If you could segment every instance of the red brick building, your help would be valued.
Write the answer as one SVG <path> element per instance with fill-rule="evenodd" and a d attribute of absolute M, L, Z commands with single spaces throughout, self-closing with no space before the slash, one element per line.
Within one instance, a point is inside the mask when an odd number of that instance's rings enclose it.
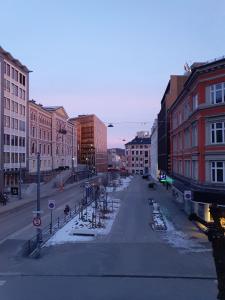
<path fill-rule="evenodd" d="M 170 109 L 170 138 L 171 156 L 173 183 L 177 199 L 188 213 L 195 212 L 207 221 L 210 221 L 209 204 L 197 203 L 189 200 L 185 200 L 183 196 L 185 190 L 192 190 L 192 200 L 202 202 L 225 201 L 225 58 L 208 63 L 194 64 L 191 69 L 191 72 L 185 84 L 183 89 Z"/>

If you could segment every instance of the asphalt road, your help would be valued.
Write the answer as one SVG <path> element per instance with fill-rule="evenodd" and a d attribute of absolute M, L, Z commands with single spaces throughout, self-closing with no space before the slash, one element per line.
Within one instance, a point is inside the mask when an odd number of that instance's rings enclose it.
<path fill-rule="evenodd" d="M 147 183 L 137 176 L 132 182 L 127 190 L 123 192 L 118 192 L 115 196 L 121 199 L 121 207 L 109 236 L 99 238 L 92 242 L 68 244 L 43 248 L 41 258 L 37 260 L 18 257 L 12 259 L 3 255 L 4 260 L 0 258 L 0 300 L 26 300 L 30 299 L 37 300 L 43 299 L 50 300 L 81 300 L 92 299 L 97 300 L 114 299 L 118 300 L 133 299 L 141 300 L 147 299 L 160 300 L 164 299 L 179 300 L 211 300 L 216 299 L 215 271 L 208 242 L 201 236 L 193 243 L 191 233 L 195 234 L 194 230 L 181 212 L 170 204 L 166 205 L 167 198 L 165 192 L 161 190 L 150 192 L 147 187 Z M 169 233 L 153 231 L 150 226 L 151 218 L 151 209 L 148 203 L 148 198 L 153 196 L 156 200 L 160 198 L 162 208 L 166 210 L 171 219 L 176 217 L 175 231 L 180 231 L 183 227 L 183 233 L 188 234 L 186 238 L 186 244 L 191 246 L 185 249 L 178 245 L 171 245 L 166 238 Z M 199 248 L 195 248 L 198 243 Z"/>
<path fill-rule="evenodd" d="M 30 238 L 35 235 L 35 229 L 32 223 L 33 218 L 34 214 L 31 212 L 36 211 L 36 202 L 32 202 L 16 210 L 9 212 L 0 216 L 0 245 L 8 239 L 12 239 L 25 240 Z M 50 211 L 48 208 L 48 200 L 56 200 L 56 208 L 53 212 L 53 217 L 56 218 L 62 215 L 64 210 L 65 204 L 69 204 L 72 209 L 79 202 L 83 196 L 83 189 L 79 185 L 69 189 L 65 190 L 53 196 L 50 196 L 41 200 L 41 209 L 43 212 L 41 216 L 42 218 L 42 223 L 43 227 L 47 226 L 50 222 Z"/>

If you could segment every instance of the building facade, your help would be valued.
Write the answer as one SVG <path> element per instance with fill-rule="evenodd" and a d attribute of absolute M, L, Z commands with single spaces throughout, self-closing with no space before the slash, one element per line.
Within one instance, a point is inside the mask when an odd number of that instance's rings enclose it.
<path fill-rule="evenodd" d="M 45 110 L 51 114 L 52 122 L 52 166 L 53 170 L 67 168 L 71 168 L 76 154 L 76 150 L 74 137 L 75 137 L 74 133 L 75 129 L 73 124 L 70 120 L 65 110 L 62 106 L 54 106 L 50 107 L 44 107 Z"/>
<path fill-rule="evenodd" d="M 32 99 L 29 103 L 29 173 L 34 175 L 37 171 L 37 152 L 41 153 L 40 154 L 41 164 L 41 172 L 49 172 L 53 170 L 52 149 L 52 118 L 51 113 L 44 109 L 42 105 L 37 103 Z"/>
<path fill-rule="evenodd" d="M 137 134 L 135 138 L 131 141 L 125 144 L 125 148 L 126 150 L 125 154 L 126 158 L 126 168 L 129 174 L 141 174 L 139 175 L 149 174 L 150 172 L 151 163 L 150 159 L 151 139 L 148 131 L 140 131 L 142 132 L 137 132 Z"/>
<path fill-rule="evenodd" d="M 11 54 L 0 47 L 0 124 L 0 193 L 13 187 L 18 186 L 19 174 L 20 169 L 23 173 L 27 166 L 28 133 L 27 114 L 28 110 L 29 88 L 29 69 L 18 60 L 14 58 Z"/>
<path fill-rule="evenodd" d="M 151 140 L 151 144 L 150 159 L 151 163 L 150 172 L 152 178 L 156 180 L 157 180 L 159 176 L 158 165 L 158 121 L 156 118 L 155 120 L 151 130 L 151 137 L 150 135 Z"/>
<path fill-rule="evenodd" d="M 161 107 L 160 111 L 158 115 L 158 167 L 160 174 L 166 174 L 170 173 L 171 168 L 170 149 L 170 133 L 169 135 L 170 127 L 170 122 L 168 112 L 169 109 L 174 102 L 181 91 L 185 82 L 187 78 L 187 75 L 171 75 L 162 99 L 161 102 Z"/>
<path fill-rule="evenodd" d="M 78 122 L 77 123 L 77 141 L 78 147 L 77 145 L 78 163 L 81 164 L 86 164 L 88 168 L 92 171 L 101 172 L 107 172 L 107 129 L 105 125 L 97 116 L 93 115 L 81 115 L 71 120 Z"/>
<path fill-rule="evenodd" d="M 217 202 L 225 203 L 225 58 L 209 63 L 194 65 L 181 93 L 173 104 L 170 109 L 171 130 L 170 135 L 170 141 L 172 157 L 172 173 L 174 181 L 173 185 L 177 199 L 180 202 L 187 213 L 194 212 L 207 221 L 212 220 L 209 211 L 209 203 Z M 186 190 L 192 192 L 192 201 L 184 198 L 184 194 Z"/>
<path fill-rule="evenodd" d="M 40 152 L 41 168 L 41 173 L 50 174 L 53 170 L 71 168 L 77 166 L 75 131 L 74 124 L 70 121 L 63 107 L 45 107 L 41 104 L 37 104 L 33 99 L 29 103 L 29 174 L 35 174 L 37 171 L 37 153 Z"/>

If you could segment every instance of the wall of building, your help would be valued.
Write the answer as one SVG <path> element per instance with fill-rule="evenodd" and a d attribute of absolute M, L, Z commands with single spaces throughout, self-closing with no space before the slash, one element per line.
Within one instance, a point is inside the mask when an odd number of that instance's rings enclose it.
<path fill-rule="evenodd" d="M 9 54 L 4 54 L 4 52 L 1 48 L 1 78 L 1 122 L 1 143 L 2 150 L 1 161 L 1 169 L 4 169 L 4 176 L 3 183 L 1 183 L 1 191 L 4 187 L 9 188 L 18 185 L 19 173 L 20 166 L 24 170 L 26 169 L 27 159 L 27 105 L 29 93 L 29 78 L 28 69 L 20 64 L 19 61 L 15 61 Z"/>
<path fill-rule="evenodd" d="M 152 177 L 152 179 L 153 177 L 156 181 L 159 175 L 158 164 L 158 125 L 157 118 L 154 122 L 151 133 L 151 145 L 150 158 L 151 164 L 150 173 Z"/>
<path fill-rule="evenodd" d="M 207 189 L 208 192 L 225 191 L 225 100 L 225 66 L 221 69 L 213 68 L 199 74 L 184 90 L 171 109 L 171 141 L 170 139 L 172 158 L 172 171 L 174 176 L 182 182 L 192 183 L 190 188 L 198 188 Z M 209 204 L 196 204 L 193 210 L 209 222 L 210 218 L 208 208 Z M 216 99 L 218 96 L 218 103 L 213 103 Z M 202 195 L 202 202 L 204 202 L 204 192 Z M 216 200 L 216 194 L 212 200 Z"/>

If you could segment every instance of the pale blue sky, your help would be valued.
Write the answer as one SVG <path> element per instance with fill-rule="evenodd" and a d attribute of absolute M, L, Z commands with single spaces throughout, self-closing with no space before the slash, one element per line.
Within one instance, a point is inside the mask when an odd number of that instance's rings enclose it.
<path fill-rule="evenodd" d="M 106 122 L 149 121 L 148 125 L 122 123 L 108 129 L 108 146 L 122 146 L 124 137 L 127 141 L 134 136 L 137 130 L 150 130 L 151 125 L 159 110 L 161 98 L 167 83 L 170 74 L 182 74 L 185 62 L 203 61 L 225 55 L 225 0 L 159 0 L 155 1 L 149 0 L 88 0 L 78 1 L 66 0 L 62 1 L 52 0 L 39 1 L 31 0 L 0 0 L 0 45 L 34 71 L 30 77 L 30 97 L 45 105 L 63 105 L 70 116 L 86 113 L 94 113 Z"/>

